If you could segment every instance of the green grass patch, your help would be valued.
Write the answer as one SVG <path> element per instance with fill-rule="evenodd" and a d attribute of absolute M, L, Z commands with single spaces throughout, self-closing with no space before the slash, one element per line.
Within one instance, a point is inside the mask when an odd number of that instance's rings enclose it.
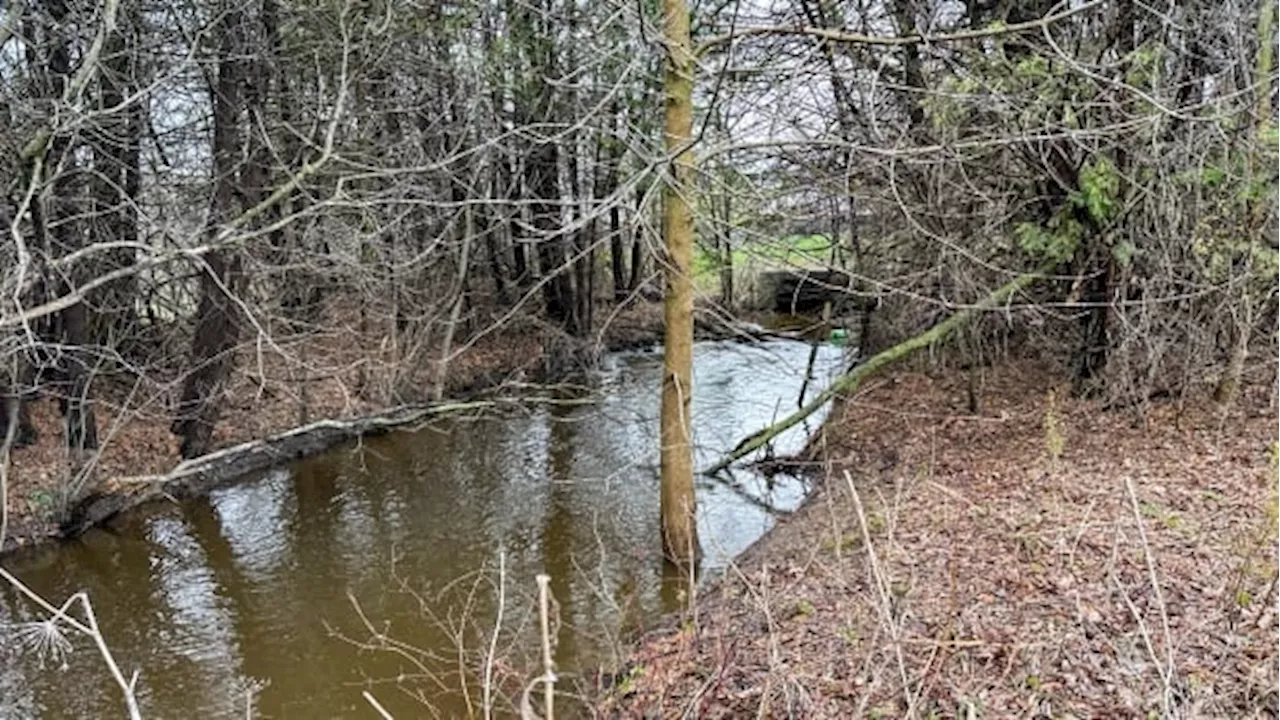
<path fill-rule="evenodd" d="M 826 266 L 831 258 L 832 240 L 824 234 L 794 235 L 771 241 L 758 241 L 746 247 L 733 249 L 732 260 L 736 275 L 751 275 L 762 270 L 770 268 Z M 713 248 L 699 243 L 695 251 L 693 263 L 694 282 L 697 289 L 704 292 L 711 292 L 719 290 L 722 261 Z"/>

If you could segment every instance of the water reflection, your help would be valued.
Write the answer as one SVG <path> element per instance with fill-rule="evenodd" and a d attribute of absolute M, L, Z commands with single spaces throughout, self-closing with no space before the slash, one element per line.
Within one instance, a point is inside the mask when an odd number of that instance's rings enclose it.
<path fill-rule="evenodd" d="M 396 716 L 457 715 L 479 694 L 473 679 L 497 614 L 494 564 L 501 551 L 507 566 L 501 677 L 525 677 L 534 672 L 532 597 L 537 573 L 549 573 L 559 612 L 555 658 L 564 676 L 613 660 L 614 638 L 683 603 L 681 578 L 664 578 L 658 531 L 657 430 L 660 354 L 614 355 L 601 379 L 604 399 L 596 406 L 535 408 L 498 417 L 453 419 L 422 431 L 368 440 L 231 487 L 181 507 L 155 507 L 63 547 L 42 549 L 7 561 L 7 566 L 41 593 L 59 600 L 81 588 L 88 591 L 122 667 L 141 669 L 140 696 L 147 717 L 243 718 L 247 690 L 257 687 L 258 716 L 276 718 L 372 717 L 359 692 L 370 688 Z M 794 408 L 809 349 L 797 343 L 775 342 L 760 345 L 700 344 L 696 349 L 693 413 L 697 463 L 709 464 L 741 437 Z M 64 671 L 17 650 L 7 629 L 0 637 L 0 718 L 95 718 L 119 714 L 119 695 L 90 647 L 81 643 Z M 771 486 L 752 473 L 737 473 L 738 488 L 700 479 L 698 523 L 709 569 L 720 567 L 768 529 L 774 518 L 758 502 L 791 508 L 803 498 L 804 487 L 790 479 Z M 406 645 L 403 653 L 369 652 L 347 641 L 370 637 L 352 599 L 377 631 Z M 31 609 L 8 588 L 0 588 L 0 623 L 33 620 Z M 824 347 L 817 364 L 823 378 L 840 363 L 840 350 Z M 780 453 L 797 450 L 805 433 L 798 427 L 779 440 Z"/>

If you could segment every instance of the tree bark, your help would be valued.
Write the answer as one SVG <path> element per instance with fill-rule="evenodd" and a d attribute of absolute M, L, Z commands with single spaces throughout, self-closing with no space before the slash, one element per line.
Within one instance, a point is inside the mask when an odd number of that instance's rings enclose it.
<path fill-rule="evenodd" d="M 611 278 L 614 301 L 619 304 L 628 296 L 626 265 L 627 261 L 622 232 L 622 202 L 616 199 L 610 204 L 608 224 Z M 621 111 L 616 101 L 610 105 L 609 126 L 603 139 L 605 168 L 602 178 L 602 185 L 597 193 L 597 197 L 611 197 L 617 192 L 622 157 L 621 142 L 612 134 L 617 132 Z"/>
<path fill-rule="evenodd" d="M 903 85 L 910 90 L 903 95 L 909 122 L 909 130 L 913 131 L 923 124 L 925 115 L 922 103 L 925 85 L 919 48 L 915 43 L 902 46 L 902 55 Z M 914 8 L 903 0 L 893 3 L 893 11 L 900 35 L 916 34 L 916 26 Z"/>
<path fill-rule="evenodd" d="M 527 160 L 526 182 L 535 196 L 531 204 L 532 224 L 536 234 L 538 269 L 542 279 L 542 292 L 547 317 L 569 329 L 573 307 L 566 269 L 566 259 L 560 219 L 558 171 L 559 150 L 552 141 L 544 141 L 537 145 Z"/>
<path fill-rule="evenodd" d="M 644 257 L 641 234 L 635 230 L 636 226 L 632 222 L 631 239 L 631 253 L 630 272 L 627 286 L 628 292 L 635 292 L 640 285 L 644 263 Z M 636 212 L 638 215 L 643 206 L 643 194 L 637 190 L 636 207 Z"/>
<path fill-rule="evenodd" d="M 721 229 L 717 231 L 718 245 L 720 256 L 721 303 L 726 311 L 732 312 L 735 304 L 733 251 L 732 244 L 732 197 L 726 193 L 723 199 L 723 216 L 719 224 Z"/>
<path fill-rule="evenodd" d="M 459 241 L 458 276 L 453 293 L 449 316 L 442 341 L 433 391 L 433 398 L 436 402 L 443 400 L 448 366 L 453 344 L 466 293 L 466 279 L 469 267 L 472 240 L 474 232 L 473 223 L 473 209 L 469 204 L 462 209 L 463 219 Z"/>
<path fill-rule="evenodd" d="M 200 299 L 190 357 L 191 369 L 185 380 L 172 431 L 181 438 L 181 457 L 190 458 L 206 454 L 211 447 L 214 425 L 220 412 L 221 394 L 234 363 L 233 351 L 238 340 L 238 311 L 232 296 L 240 285 L 239 258 L 232 250 L 216 250 L 206 254 L 200 277 Z M 221 55 L 212 100 L 214 108 L 213 157 L 213 199 L 206 233 L 213 238 L 221 224 L 231 219 L 235 206 L 240 138 L 239 117 L 242 104 L 241 63 L 236 37 L 242 15 L 229 8 L 219 22 L 218 32 L 221 37 Z"/>
<path fill-rule="evenodd" d="M 49 338 L 65 347 L 68 351 L 57 353 L 52 361 L 57 378 L 54 382 L 66 424 L 65 442 L 72 464 L 71 472 L 75 475 L 86 450 L 96 449 L 98 445 L 96 419 L 89 396 L 90 374 L 88 368 L 89 357 L 86 351 L 92 343 L 90 335 L 91 312 L 84 302 L 78 302 L 59 313 Z M 62 257 L 84 247 L 84 238 L 75 225 L 81 209 L 76 206 L 76 187 L 73 179 L 76 174 L 75 146 L 69 137 L 56 134 L 50 145 L 47 171 L 51 172 L 65 161 L 66 168 L 56 174 L 48 202 L 48 218 L 38 206 L 33 207 L 32 220 L 35 232 L 45 238 L 40 242 L 47 250 L 49 259 Z M 46 89 L 50 99 L 60 98 L 72 77 L 67 23 L 69 16 L 68 5 L 60 0 L 48 4 L 49 15 L 53 22 L 47 59 L 48 82 Z M 47 284 L 58 296 L 71 292 L 83 273 L 74 271 Z"/>
<path fill-rule="evenodd" d="M 664 80 L 665 108 L 665 146 L 672 159 L 663 193 L 664 202 L 662 227 L 666 252 L 664 271 L 666 282 L 664 308 L 665 334 L 660 437 L 661 500 L 660 507 L 664 554 L 679 565 L 695 563 L 701 554 L 697 535 L 691 430 L 693 315 L 693 291 L 691 274 L 694 226 L 689 197 L 692 187 L 694 160 L 692 149 L 692 95 L 695 64 L 690 45 L 690 17 L 685 0 L 662 0 L 664 32 L 667 54 Z"/>
<path fill-rule="evenodd" d="M 128 3 L 129 13 L 124 25 L 109 36 L 104 49 L 102 68 L 99 78 L 99 102 L 101 117 L 91 128 L 94 174 L 90 184 L 92 234 L 94 242 L 114 242 L 136 243 L 138 238 L 136 202 L 140 188 L 140 143 L 144 126 L 143 103 L 135 102 L 127 107 L 119 107 L 137 88 L 136 67 L 129 56 L 131 51 L 126 43 L 125 30 L 137 32 L 137 4 Z M 94 326 L 88 329 L 97 343 L 117 348 L 128 339 L 136 322 L 137 277 L 130 275 L 110 284 L 95 295 L 92 305 L 97 309 Z M 124 246 L 106 253 L 103 273 L 132 265 L 136 258 L 136 249 Z"/>
<path fill-rule="evenodd" d="M 1252 252 L 1233 265 L 1240 266 L 1241 279 L 1238 283 L 1236 306 L 1230 310 L 1234 321 L 1230 327 L 1232 341 L 1226 367 L 1213 393 L 1214 400 L 1225 407 L 1235 402 L 1239 392 L 1249 351 L 1249 341 L 1254 328 L 1253 296 L 1248 279 L 1255 272 Z M 1262 132 L 1273 119 L 1271 107 L 1270 80 L 1274 71 L 1275 58 L 1274 42 L 1277 8 L 1272 0 L 1264 0 L 1260 3 L 1256 28 L 1258 47 L 1254 70 L 1254 79 L 1257 85 L 1256 97 L 1258 132 Z M 1250 197 L 1246 216 L 1252 221 L 1264 216 L 1257 211 L 1258 199 Z M 1257 158 L 1248 156 L 1245 161 L 1246 177 L 1251 181 L 1255 178 Z M 1262 237 L 1265 233 L 1260 226 L 1254 231 L 1244 233 L 1248 237 Z"/>
<path fill-rule="evenodd" d="M 609 210 L 610 255 L 612 284 L 615 303 L 623 302 L 628 294 L 628 287 L 626 277 L 626 258 L 621 227 L 621 208 L 616 202 Z"/>

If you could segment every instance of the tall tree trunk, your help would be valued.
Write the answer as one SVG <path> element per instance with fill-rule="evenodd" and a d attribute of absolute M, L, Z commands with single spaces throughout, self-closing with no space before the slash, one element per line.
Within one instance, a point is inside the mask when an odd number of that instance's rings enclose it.
<path fill-rule="evenodd" d="M 923 105 L 925 83 L 923 76 L 919 48 L 914 42 L 902 46 L 902 56 L 903 84 L 909 90 L 902 95 L 909 120 L 909 129 L 914 130 L 922 124 L 925 116 Z M 905 0 L 899 0 L 893 4 L 893 11 L 900 35 L 915 34 L 916 25 L 914 8 Z"/>
<path fill-rule="evenodd" d="M 616 100 L 609 107 L 609 121 L 602 140 L 605 166 L 601 179 L 602 185 L 597 193 L 597 198 L 610 198 L 608 226 L 611 278 L 614 302 L 622 302 L 627 295 L 626 280 L 626 260 L 621 225 L 621 201 L 613 197 L 618 188 L 622 157 L 622 145 L 616 134 L 620 132 L 621 108 Z"/>
<path fill-rule="evenodd" d="M 273 264 L 277 266 L 281 309 L 286 325 L 295 330 L 312 330 L 320 320 L 325 293 L 323 276 L 306 262 L 302 235 L 294 225 L 286 224 L 269 231 L 268 238 Z M 297 119 L 297 111 L 288 99 L 292 97 L 289 76 L 281 66 L 284 56 L 284 41 L 280 31 L 280 6 L 278 0 L 262 0 L 260 8 L 262 30 L 266 48 L 255 61 L 256 82 L 263 88 L 257 91 L 263 98 L 274 97 L 285 99 L 274 105 L 276 116 L 281 127 L 293 127 Z M 308 151 L 293 132 L 276 132 L 272 138 L 260 138 L 265 150 L 269 141 L 285 173 L 296 173 L 305 161 Z M 297 191 L 266 209 L 263 224 L 269 226 L 294 213 L 302 203 Z M 275 185 L 279 176 L 266 161 L 270 155 L 265 155 L 262 160 L 263 193 L 254 198 L 256 203 L 266 198 L 266 189 Z M 395 122 L 394 113 L 390 113 L 378 130 L 387 133 L 386 126 Z M 259 112 L 266 112 L 268 104 L 263 102 Z M 389 147 L 399 144 L 397 139 L 390 141 Z M 328 254 L 323 250 L 318 254 L 322 257 Z M 306 382 L 298 390 L 305 390 Z M 322 248 L 326 241 L 320 240 Z"/>
<path fill-rule="evenodd" d="M 534 229 L 539 273 L 542 278 L 542 292 L 548 318 L 569 329 L 573 307 L 568 286 L 560 209 L 557 201 L 559 196 L 558 171 L 558 149 L 553 141 L 543 141 L 536 146 L 526 161 L 526 181 L 534 196 L 531 206 L 532 224 Z"/>
<path fill-rule="evenodd" d="M 630 225 L 631 245 L 631 253 L 630 272 L 627 286 L 628 292 L 635 292 L 640 285 L 644 264 L 644 256 L 641 233 L 636 230 L 637 226 L 633 221 Z M 643 207 L 643 194 L 637 190 L 636 205 L 637 216 Z"/>
<path fill-rule="evenodd" d="M 521 189 L 521 183 L 516 180 L 515 171 L 509 158 L 503 157 L 499 162 L 499 179 L 502 186 L 508 190 L 506 207 L 515 209 L 503 209 L 506 216 L 505 224 L 508 228 L 508 236 L 511 246 L 511 254 L 512 282 L 521 288 L 527 288 L 533 281 L 526 234 L 521 226 L 523 211 L 520 206 L 524 196 Z"/>
<path fill-rule="evenodd" d="M 172 431 L 181 438 L 181 454 L 185 459 L 202 455 L 211 449 L 214 426 L 220 410 L 221 396 L 234 363 L 234 349 L 238 339 L 238 311 L 232 298 L 240 284 L 240 259 L 233 251 L 224 249 L 206 253 L 200 276 L 200 299 L 190 357 L 191 370 L 185 379 Z M 213 195 L 207 233 L 213 239 L 222 224 L 231 220 L 235 211 L 240 135 L 238 120 L 242 104 L 240 47 L 235 35 L 240 31 L 241 13 L 229 7 L 218 23 L 221 48 L 217 77 L 213 93 Z"/>
<path fill-rule="evenodd" d="M 1080 353 L 1075 386 L 1077 392 L 1086 391 L 1088 382 L 1098 377 L 1106 367 L 1110 345 L 1110 329 L 1113 304 L 1117 286 L 1122 286 L 1123 280 L 1107 237 L 1103 232 L 1092 232 L 1089 236 L 1097 248 L 1098 264 L 1093 277 L 1088 284 L 1084 299 L 1092 305 L 1083 319 L 1083 343 Z M 1136 16 L 1134 0 L 1118 0 L 1114 34 L 1116 50 L 1120 68 L 1130 67 L 1135 47 Z M 1131 169 L 1131 160 L 1125 143 L 1121 142 L 1115 148 L 1116 171 L 1119 178 L 1116 202 L 1123 205 Z M 1131 116 L 1128 111 L 1132 103 L 1127 97 L 1121 101 L 1123 112 L 1119 119 Z M 1123 236 L 1120 227 L 1114 233 Z"/>
<path fill-rule="evenodd" d="M 478 224 L 479 235 L 483 237 L 490 273 L 499 305 L 504 307 L 509 303 L 506 270 L 503 260 L 502 238 L 510 239 L 510 211 L 506 205 L 509 183 L 503 179 L 506 153 L 500 147 L 491 155 L 488 188 L 489 204 L 481 209 Z M 494 38 L 500 10 L 497 4 L 487 4 L 481 18 L 484 56 L 497 62 Z M 491 107 L 498 131 L 503 127 L 504 87 L 496 82 L 490 93 Z"/>
<path fill-rule="evenodd" d="M 725 193 L 723 199 L 723 215 L 719 224 L 719 229 L 716 234 L 720 259 L 721 303 L 725 310 L 732 312 L 735 303 L 733 252 L 731 239 L 732 235 L 732 199 L 730 193 Z"/>
<path fill-rule="evenodd" d="M 459 235 L 459 255 L 457 263 L 457 278 L 453 292 L 448 322 L 443 335 L 433 391 L 433 400 L 438 401 L 443 400 L 448 367 L 454 339 L 462 310 L 466 293 L 466 281 L 474 232 L 472 206 L 468 203 L 462 208 L 463 218 Z"/>
<path fill-rule="evenodd" d="M 1248 355 L 1250 338 L 1255 326 L 1253 298 L 1250 276 L 1255 272 L 1252 245 L 1243 258 L 1232 263 L 1233 267 L 1240 267 L 1236 304 L 1230 311 L 1233 321 L 1229 327 L 1233 341 L 1228 356 L 1227 365 L 1214 391 L 1214 399 L 1226 408 L 1236 400 L 1239 392 Z M 1274 42 L 1277 8 L 1273 0 L 1261 0 L 1259 9 L 1256 30 L 1258 45 L 1253 77 L 1257 85 L 1256 96 L 1257 110 L 1254 114 L 1260 132 L 1265 131 L 1268 124 L 1274 122 L 1271 106 L 1270 80 L 1274 72 L 1275 56 Z M 1251 196 L 1247 201 L 1246 217 L 1252 225 L 1264 217 L 1258 210 L 1259 198 Z M 1246 178 L 1251 184 L 1254 180 L 1260 159 L 1250 154 L 1244 161 Z M 1243 235 L 1261 240 L 1265 235 L 1264 229 L 1256 225 Z"/>
<path fill-rule="evenodd" d="M 610 256 L 613 293 L 615 302 L 622 302 L 628 294 L 628 288 L 625 269 L 626 260 L 621 225 L 621 209 L 620 204 L 615 202 L 609 209 Z"/>
<path fill-rule="evenodd" d="M 691 275 L 694 225 L 689 196 L 693 189 L 692 96 L 695 62 L 691 51 L 689 10 L 684 0 L 663 0 L 663 21 L 667 58 L 664 80 L 665 108 L 665 146 L 672 159 L 663 193 L 664 202 L 662 226 L 666 252 L 664 271 L 666 282 L 664 308 L 665 334 L 660 437 L 661 498 L 660 505 L 664 552 L 668 558 L 682 565 L 696 562 L 701 552 L 697 536 L 691 429 L 693 317 L 693 291 Z"/>
<path fill-rule="evenodd" d="M 524 157 L 524 186 L 530 195 L 529 210 L 533 236 L 529 241 L 534 245 L 544 304 L 548 318 L 572 332 L 575 306 L 572 295 L 572 277 L 566 266 L 565 240 L 563 230 L 560 184 L 560 155 L 559 140 L 543 129 L 537 133 Z M 548 0 L 542 0 L 514 11 L 512 33 L 517 42 L 524 46 L 529 58 L 531 77 L 542 79 L 535 85 L 517 89 L 513 117 L 517 127 L 558 122 L 556 87 L 546 79 L 556 77 L 557 58 L 556 33 Z M 521 260 L 518 253 L 514 258 L 518 268 Z"/>
<path fill-rule="evenodd" d="M 580 145 L 575 131 L 567 136 L 569 150 L 566 154 L 566 161 L 568 181 L 568 195 L 560 200 L 570 208 L 570 226 L 574 227 L 568 247 L 567 271 L 563 275 L 564 301 L 567 315 L 561 324 L 570 335 L 579 336 L 583 334 L 583 293 L 586 289 L 587 282 L 583 272 L 584 238 L 584 229 L 578 225 L 583 215 L 582 210 L 583 195 L 578 156 Z M 574 102 L 574 93 L 570 92 L 567 106 L 572 109 Z M 573 124 L 574 120 L 571 115 L 565 117 L 566 124 Z M 567 67 L 573 67 L 572 52 Z M 572 38 L 572 26 L 569 30 Z"/>
<path fill-rule="evenodd" d="M 95 449 L 98 445 L 96 419 L 89 396 L 91 377 L 89 373 L 91 313 L 85 302 L 77 302 L 58 314 L 52 338 L 68 350 L 57 354 L 53 362 L 59 379 L 56 383 L 66 422 L 66 446 L 72 462 L 71 473 L 76 474 L 83 463 L 85 451 Z M 68 137 L 59 135 L 51 143 L 47 167 L 50 173 L 62 162 L 66 166 L 56 175 L 48 202 L 47 225 L 45 214 L 34 207 L 32 218 L 37 234 L 43 235 L 50 259 L 66 256 L 84 245 L 83 235 L 78 231 L 76 217 L 81 209 L 75 206 L 76 189 L 73 178 L 77 175 L 73 144 Z M 60 97 L 71 78 L 70 47 L 67 32 L 69 14 L 67 4 L 59 0 L 47 5 L 53 23 L 47 65 L 50 80 L 46 88 L 51 99 Z M 87 279 L 73 269 L 70 275 L 52 282 L 56 295 L 68 294 L 78 282 Z"/>
<path fill-rule="evenodd" d="M 138 237 L 136 202 L 140 186 L 140 144 L 144 121 L 142 102 L 136 102 L 125 108 L 119 107 L 137 88 L 136 71 L 124 33 L 129 28 L 136 32 L 137 5 L 128 2 L 129 13 L 123 27 L 110 35 L 104 48 L 99 95 L 100 120 L 92 126 L 94 176 L 90 182 L 92 235 L 94 242 L 136 242 Z M 97 309 L 95 326 L 88 330 L 99 344 L 117 347 L 131 335 L 136 319 L 137 278 L 129 275 L 114 282 L 95 295 L 93 305 Z M 132 265 L 136 258 L 136 248 L 123 247 L 106 252 L 103 273 Z"/>
<path fill-rule="evenodd" d="M 570 245 L 570 272 L 566 279 L 570 312 L 565 324 L 566 330 L 573 336 L 584 336 L 589 330 L 588 321 L 591 285 L 590 268 L 587 264 L 589 231 L 580 224 L 590 198 L 586 195 L 594 189 L 595 182 L 587 184 L 584 191 L 583 174 L 578 161 L 584 150 L 583 133 L 579 120 L 578 91 L 574 83 L 567 90 L 559 111 L 566 126 L 576 128 L 565 134 L 569 149 L 566 156 L 569 196 L 566 203 L 570 209 L 571 224 L 574 228 Z M 568 41 L 565 45 L 565 66 L 571 69 L 578 68 L 577 49 L 579 14 L 576 0 L 572 0 L 566 5 Z M 592 178 L 599 160 L 599 150 L 597 145 L 594 162 L 586 167 L 586 174 Z"/>
<path fill-rule="evenodd" d="M 478 231 L 484 240 L 488 263 L 498 301 L 504 307 L 509 301 L 506 289 L 506 271 L 502 258 L 501 246 L 502 232 L 507 223 L 504 221 L 507 211 L 504 206 L 503 190 L 496 181 L 490 184 L 489 194 L 490 204 L 480 210 L 480 220 Z"/>

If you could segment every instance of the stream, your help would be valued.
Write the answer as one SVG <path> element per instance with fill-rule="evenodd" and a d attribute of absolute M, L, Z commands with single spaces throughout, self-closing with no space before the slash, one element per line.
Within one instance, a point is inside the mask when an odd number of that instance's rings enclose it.
<path fill-rule="evenodd" d="M 368 689 L 396 718 L 456 717 L 482 702 L 477 670 L 483 666 L 498 615 L 503 616 L 492 673 L 498 713 L 513 716 L 519 680 L 539 674 L 535 576 L 546 572 L 559 614 L 554 652 L 563 691 L 593 683 L 593 667 L 615 665 L 627 632 L 647 627 L 686 602 L 681 579 L 664 576 L 658 521 L 657 428 L 661 349 L 611 354 L 603 360 L 596 404 L 536 406 L 481 418 L 450 418 L 425 428 L 347 444 L 325 454 L 237 482 L 195 502 L 147 506 L 73 542 L 36 548 L 5 559 L 5 567 L 55 604 L 81 589 L 89 594 L 99 623 L 125 674 L 139 669 L 138 694 L 145 718 L 245 718 L 248 703 L 259 718 L 377 718 L 360 693 Z M 756 344 L 706 342 L 696 345 L 693 420 L 698 466 L 707 466 L 746 435 L 795 409 L 810 348 L 801 342 L 774 340 Z M 75 650 L 64 657 L 37 651 L 23 632 L 42 615 L 8 585 L 0 587 L 0 718 L 125 718 L 119 693 L 90 641 L 69 635 Z M 768 508 L 794 509 L 806 495 L 805 481 L 737 470 L 732 482 L 698 478 L 698 522 L 704 552 L 703 573 L 716 572 L 770 528 L 776 517 Z M 819 391 L 844 362 L 844 349 L 821 345 L 809 396 Z M 778 438 L 778 454 L 796 452 L 822 419 L 817 415 Z M 368 648 L 372 627 L 400 651 Z M 573 699 L 565 697 L 563 715 L 572 714 Z"/>

